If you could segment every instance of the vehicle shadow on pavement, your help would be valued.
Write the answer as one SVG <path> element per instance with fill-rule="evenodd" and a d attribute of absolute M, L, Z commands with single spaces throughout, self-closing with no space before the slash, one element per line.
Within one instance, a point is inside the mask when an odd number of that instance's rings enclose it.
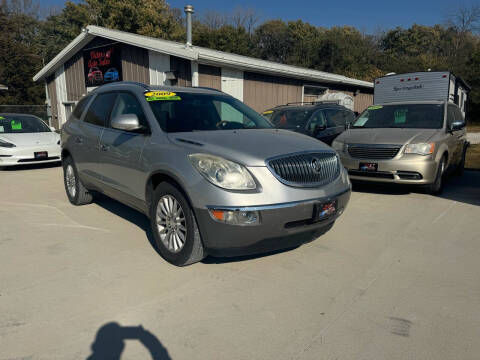
<path fill-rule="evenodd" d="M 264 258 L 269 256 L 273 256 L 278 254 L 291 251 L 297 249 L 300 245 L 294 247 L 280 250 L 271 251 L 264 253 L 257 254 L 251 255 L 236 256 L 230 257 L 215 257 L 209 256 L 202 260 L 202 263 L 207 264 L 220 264 L 238 262 L 253 260 L 259 258 Z"/>
<path fill-rule="evenodd" d="M 92 353 L 86 360 L 102 360 L 106 359 L 113 360 L 119 360 L 126 345 L 126 340 L 131 340 L 138 341 L 150 352 L 151 359 L 158 360 L 171 360 L 167 350 L 161 343 L 156 336 L 141 326 L 122 326 L 115 322 L 111 322 L 102 326 L 97 332 L 94 341 L 91 346 Z"/>
<path fill-rule="evenodd" d="M 460 177 L 452 174 L 447 177 L 442 194 L 436 196 L 438 197 L 472 205 L 480 206 L 480 171 L 465 170 L 464 174 Z M 425 193 L 424 188 L 405 185 L 361 182 L 353 182 L 353 191 L 357 192 L 386 195 L 407 195 L 411 193 Z"/>
<path fill-rule="evenodd" d="M 4 167 L 0 166 L 0 171 L 20 171 L 29 170 L 44 169 L 60 167 L 61 166 L 61 162 L 52 162 L 54 163 L 33 164 L 25 165 L 5 166 Z"/>

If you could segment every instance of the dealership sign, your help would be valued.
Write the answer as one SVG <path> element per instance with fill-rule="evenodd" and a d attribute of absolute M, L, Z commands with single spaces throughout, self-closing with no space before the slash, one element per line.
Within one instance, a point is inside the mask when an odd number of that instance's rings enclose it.
<path fill-rule="evenodd" d="M 105 84 L 122 80 L 121 48 L 120 44 L 113 44 L 109 45 L 87 49 L 83 50 L 83 54 L 85 77 L 85 82 L 87 87 L 98 86 Z"/>

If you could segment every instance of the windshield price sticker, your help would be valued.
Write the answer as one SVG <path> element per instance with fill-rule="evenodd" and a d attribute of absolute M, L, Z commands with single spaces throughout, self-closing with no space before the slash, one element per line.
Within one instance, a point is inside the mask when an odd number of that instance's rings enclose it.
<path fill-rule="evenodd" d="M 1 116 L 0 115 L 0 120 L 4 120 L 5 118 Z"/>
<path fill-rule="evenodd" d="M 269 111 L 265 111 L 261 114 L 265 114 L 264 115 L 273 113 L 273 110 L 267 110 Z"/>
<path fill-rule="evenodd" d="M 181 97 L 177 95 L 173 92 L 163 91 L 149 91 L 144 94 L 147 101 L 158 101 L 177 100 L 181 100 Z"/>
<path fill-rule="evenodd" d="M 372 106 L 368 107 L 368 110 L 376 110 L 381 109 L 384 107 L 380 105 L 376 105 L 378 106 Z"/>

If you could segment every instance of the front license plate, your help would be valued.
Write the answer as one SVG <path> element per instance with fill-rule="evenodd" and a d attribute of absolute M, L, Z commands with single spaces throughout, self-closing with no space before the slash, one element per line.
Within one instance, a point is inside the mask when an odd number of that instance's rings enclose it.
<path fill-rule="evenodd" d="M 37 159 L 43 159 L 48 157 L 48 153 L 47 151 L 44 151 L 40 152 L 34 152 L 34 158 Z"/>
<path fill-rule="evenodd" d="M 376 163 L 360 163 L 359 166 L 359 170 L 362 171 L 370 172 L 374 172 L 378 170 L 378 164 Z"/>
<path fill-rule="evenodd" d="M 337 200 L 336 200 L 326 203 L 318 203 L 314 205 L 313 220 L 314 221 L 320 221 L 329 217 L 333 215 L 337 212 Z"/>

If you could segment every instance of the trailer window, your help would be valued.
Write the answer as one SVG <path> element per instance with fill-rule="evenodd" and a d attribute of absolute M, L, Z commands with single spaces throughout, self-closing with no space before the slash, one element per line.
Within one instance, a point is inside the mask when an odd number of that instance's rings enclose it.
<path fill-rule="evenodd" d="M 439 128 L 443 127 L 443 104 L 399 104 L 395 105 L 372 106 L 363 112 L 353 125 L 352 128 Z"/>

